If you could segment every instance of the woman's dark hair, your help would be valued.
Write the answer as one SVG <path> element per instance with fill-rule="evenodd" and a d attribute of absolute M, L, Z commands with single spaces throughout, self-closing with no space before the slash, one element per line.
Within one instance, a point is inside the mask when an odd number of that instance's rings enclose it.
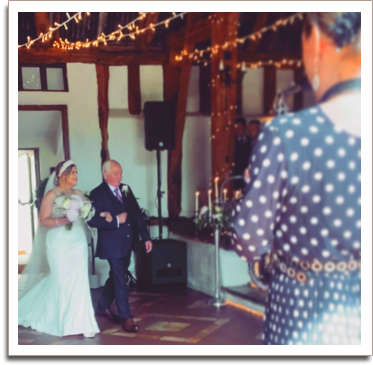
<path fill-rule="evenodd" d="M 361 15 L 360 12 L 320 12 L 318 13 L 306 13 L 304 24 L 304 33 L 307 38 L 310 34 L 312 25 L 316 25 L 322 32 L 332 39 L 338 48 L 341 48 L 345 45 L 357 42 L 360 46 Z"/>
<path fill-rule="evenodd" d="M 64 161 L 62 161 L 57 164 L 55 170 L 56 175 L 54 179 L 54 184 L 57 186 L 59 183 L 59 179 L 63 176 L 68 176 L 72 171 L 73 167 L 76 167 L 75 163 L 71 165 L 66 168 L 60 176 L 59 175 L 61 168 L 66 161 L 69 161 L 67 160 Z"/>

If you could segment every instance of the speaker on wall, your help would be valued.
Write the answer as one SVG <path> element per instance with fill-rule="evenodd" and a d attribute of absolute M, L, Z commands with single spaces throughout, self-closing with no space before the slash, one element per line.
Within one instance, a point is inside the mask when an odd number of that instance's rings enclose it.
<path fill-rule="evenodd" d="M 144 103 L 144 114 L 145 144 L 145 148 L 148 150 L 170 150 L 175 148 L 175 110 L 173 103 L 166 101 L 149 101 Z"/>
<path fill-rule="evenodd" d="M 149 288 L 156 285 L 175 284 L 186 285 L 187 281 L 186 247 L 186 243 L 182 241 L 170 239 L 163 239 L 161 240 L 153 240 L 153 248 L 151 253 L 147 254 L 142 250 L 136 253 L 136 273 L 137 283 L 140 288 Z"/>

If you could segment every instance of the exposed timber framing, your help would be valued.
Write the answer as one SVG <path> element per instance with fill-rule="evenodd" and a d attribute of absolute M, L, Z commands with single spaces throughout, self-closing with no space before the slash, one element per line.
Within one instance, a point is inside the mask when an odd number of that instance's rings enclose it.
<path fill-rule="evenodd" d="M 175 89 L 166 96 L 172 98 L 177 95 L 176 108 L 175 144 L 175 149 L 170 151 L 168 155 L 168 212 L 170 217 L 175 217 L 179 216 L 181 210 L 182 166 L 182 141 L 185 123 L 186 109 L 188 90 L 191 67 L 191 63 L 184 63 L 181 68 L 179 74 L 178 91 L 176 95 Z M 193 13 L 187 15 L 186 35 L 192 29 Z M 194 44 L 189 41 L 185 41 L 184 47 L 187 51 L 191 51 Z M 177 74 L 176 69 L 172 73 Z"/>
<path fill-rule="evenodd" d="M 143 34 L 139 34 L 136 39 L 135 42 L 135 46 L 137 49 L 145 51 L 148 48 L 152 41 L 154 37 L 155 32 L 151 31 L 148 31 Z M 153 23 L 154 25 L 157 21 L 159 16 L 159 13 L 155 12 L 150 12 L 152 13 L 147 13 L 145 18 L 144 19 L 140 21 L 138 25 L 139 29 L 146 29 Z"/>
<path fill-rule="evenodd" d="M 212 177 L 219 177 L 220 183 L 231 175 L 231 171 L 233 159 L 234 138 L 232 125 L 236 117 L 237 93 L 237 69 L 235 65 L 237 61 L 237 47 L 230 47 L 224 51 L 220 50 L 212 57 L 211 68 L 211 84 L 214 85 L 211 90 L 211 131 L 212 139 L 211 143 L 212 155 Z M 215 13 L 211 29 L 211 37 L 212 47 L 217 44 L 221 44 L 236 38 L 239 18 L 237 13 Z"/>
<path fill-rule="evenodd" d="M 167 59 L 167 55 L 160 51 L 140 51 L 122 47 L 114 47 L 114 46 L 109 49 L 91 47 L 87 49 L 73 50 L 68 51 L 56 48 L 48 48 L 32 47 L 29 49 L 23 47 L 18 50 L 19 62 L 26 64 L 72 63 L 76 62 L 81 63 L 98 63 L 104 65 L 127 65 L 135 63 L 146 65 L 162 65 Z"/>
<path fill-rule="evenodd" d="M 101 159 L 102 165 L 106 160 L 110 159 L 110 155 L 108 147 L 108 141 L 109 137 L 108 132 L 108 111 L 109 107 L 108 98 L 109 67 L 106 65 L 96 64 L 96 71 L 98 90 L 98 107 L 99 125 L 101 132 L 101 139 L 102 137 L 101 146 Z"/>
<path fill-rule="evenodd" d="M 140 68 L 138 63 L 135 63 L 128 65 L 128 106 L 130 114 L 141 114 L 141 100 L 140 77 Z"/>
<path fill-rule="evenodd" d="M 270 114 L 272 112 L 274 100 L 275 100 L 276 92 L 276 67 L 272 67 L 268 66 L 270 67 L 264 67 L 264 71 L 263 92 L 263 114 L 266 115 Z"/>

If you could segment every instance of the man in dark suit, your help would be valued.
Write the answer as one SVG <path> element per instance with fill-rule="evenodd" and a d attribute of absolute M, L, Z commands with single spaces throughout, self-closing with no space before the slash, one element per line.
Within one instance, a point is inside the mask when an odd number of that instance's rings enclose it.
<path fill-rule="evenodd" d="M 260 120 L 251 120 L 247 126 L 246 121 L 243 117 L 240 117 L 235 120 L 235 135 L 234 158 L 234 167 L 232 172 L 233 176 L 243 176 L 245 171 L 248 166 L 253 146 L 255 143 L 260 130 Z M 233 185 L 234 189 L 243 189 L 245 186 L 245 182 L 242 180 L 234 180 Z"/>
<path fill-rule="evenodd" d="M 131 332 L 136 332 L 140 329 L 134 322 L 129 305 L 128 296 L 127 273 L 131 255 L 132 244 L 138 233 L 141 240 L 145 242 L 146 253 L 152 252 L 152 244 L 144 220 L 137 202 L 129 186 L 121 183 L 122 177 L 122 167 L 116 160 L 108 160 L 103 165 L 102 169 L 104 182 L 90 192 L 90 197 L 96 210 L 95 216 L 87 224 L 98 229 L 98 237 L 96 255 L 102 259 L 107 259 L 110 266 L 110 274 L 105 284 L 103 292 L 96 308 L 96 314 L 105 316 L 113 320 L 119 320 L 124 330 Z M 118 314 L 118 318 L 110 309 L 115 298 Z"/>

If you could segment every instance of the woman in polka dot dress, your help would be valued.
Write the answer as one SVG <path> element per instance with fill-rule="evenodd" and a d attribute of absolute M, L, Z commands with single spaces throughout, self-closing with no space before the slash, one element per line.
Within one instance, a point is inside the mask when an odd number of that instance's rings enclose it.
<path fill-rule="evenodd" d="M 270 253 L 271 261 L 271 275 L 265 317 L 264 344 L 360 344 L 360 216 L 360 197 L 361 193 L 360 168 L 360 13 L 309 13 L 306 17 L 302 38 L 303 46 L 303 59 L 307 76 L 312 85 L 319 103 L 311 108 L 277 117 L 263 127 L 249 165 L 250 174 L 245 197 L 237 203 L 234 211 L 233 240 L 234 248 L 244 260 L 259 260 L 262 255 Z"/>

